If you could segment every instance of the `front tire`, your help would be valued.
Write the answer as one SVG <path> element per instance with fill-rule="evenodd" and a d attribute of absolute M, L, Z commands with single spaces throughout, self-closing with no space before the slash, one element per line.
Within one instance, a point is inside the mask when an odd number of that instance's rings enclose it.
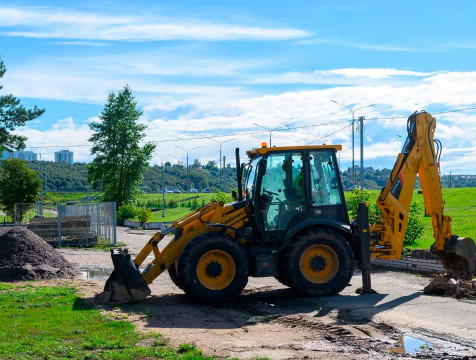
<path fill-rule="evenodd" d="M 182 288 L 180 284 L 177 272 L 177 262 L 176 262 L 169 266 L 167 270 L 170 277 L 172 281 L 178 288 L 182 289 Z"/>
<path fill-rule="evenodd" d="M 318 229 L 309 229 L 299 233 L 283 251 L 281 256 L 280 273 L 277 279 L 284 284 L 293 288 L 303 294 L 313 296 L 328 296 L 337 294 L 344 289 L 352 277 L 354 268 L 354 263 L 353 254 L 350 246 L 341 234 L 325 228 Z"/>
<path fill-rule="evenodd" d="M 247 283 L 249 271 L 247 254 L 239 244 L 227 236 L 215 233 L 211 233 L 198 236 L 187 244 L 181 253 L 177 265 L 178 281 L 185 293 L 201 303 L 219 303 L 233 300 L 243 290 Z"/>

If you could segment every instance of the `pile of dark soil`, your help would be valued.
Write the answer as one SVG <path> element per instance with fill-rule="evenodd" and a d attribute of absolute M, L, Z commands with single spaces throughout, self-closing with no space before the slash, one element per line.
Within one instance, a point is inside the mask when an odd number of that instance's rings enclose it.
<path fill-rule="evenodd" d="M 32 280 L 39 279 L 48 279 L 62 277 L 69 277 L 73 275 L 73 269 L 71 264 L 50 245 L 37 235 L 26 228 L 19 227 L 15 227 L 3 233 L 0 237 L 0 281 Z"/>

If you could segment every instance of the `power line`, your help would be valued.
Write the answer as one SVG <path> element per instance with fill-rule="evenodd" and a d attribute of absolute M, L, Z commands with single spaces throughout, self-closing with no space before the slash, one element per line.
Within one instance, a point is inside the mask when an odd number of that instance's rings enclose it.
<path fill-rule="evenodd" d="M 319 141 L 335 134 L 348 128 L 347 124 L 346 126 L 326 135 L 322 137 L 305 144 L 305 145 L 309 145 L 311 144 Z"/>
<path fill-rule="evenodd" d="M 251 135 L 266 133 L 268 131 L 251 131 L 247 132 L 243 132 L 211 136 L 204 136 L 175 139 L 168 139 L 152 141 L 141 141 L 141 143 L 155 143 L 155 144 L 171 142 L 184 141 L 201 140 L 215 138 L 220 138 L 236 136 Z M 302 129 L 344 123 L 348 123 L 350 120 L 339 120 L 341 121 L 336 121 L 317 124 L 313 124 L 293 127 L 289 126 L 282 130 L 275 130 L 277 131 Z M 91 147 L 91 144 L 78 144 L 74 145 L 54 145 L 32 146 L 28 146 L 25 148 L 31 149 L 54 148 L 59 148 L 64 147 L 68 148 Z M 438 115 L 452 113 L 462 112 L 476 109 L 476 105 L 472 107 L 436 112 L 432 113 L 432 115 Z M 366 121 L 388 120 L 403 119 L 407 119 L 409 116 L 395 116 L 391 117 L 378 117 L 366 119 Z M 324 138 L 344 129 L 343 128 L 324 137 Z M 312 142 L 320 141 L 322 138 L 321 138 Z"/>

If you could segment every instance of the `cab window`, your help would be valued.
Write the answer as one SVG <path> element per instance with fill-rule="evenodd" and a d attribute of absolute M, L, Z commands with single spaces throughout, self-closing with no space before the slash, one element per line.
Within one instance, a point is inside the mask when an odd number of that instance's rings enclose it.
<path fill-rule="evenodd" d="M 311 188 L 312 192 L 312 198 L 313 206 L 332 205 L 342 204 L 343 200 L 339 186 L 339 181 L 334 153 L 332 150 L 321 150 L 319 151 L 310 151 Z"/>

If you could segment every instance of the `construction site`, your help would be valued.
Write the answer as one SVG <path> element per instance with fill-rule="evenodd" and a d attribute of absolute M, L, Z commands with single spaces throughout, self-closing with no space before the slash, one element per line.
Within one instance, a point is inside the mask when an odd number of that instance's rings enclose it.
<path fill-rule="evenodd" d="M 376 2 L 371 0 L 309 1 L 125 1 L 117 0 L 76 2 L 13 0 L 0 4 L 0 360 L 282 360 L 305 359 L 362 360 L 385 359 L 476 360 L 476 45 L 476 4 L 469 0 Z"/>

